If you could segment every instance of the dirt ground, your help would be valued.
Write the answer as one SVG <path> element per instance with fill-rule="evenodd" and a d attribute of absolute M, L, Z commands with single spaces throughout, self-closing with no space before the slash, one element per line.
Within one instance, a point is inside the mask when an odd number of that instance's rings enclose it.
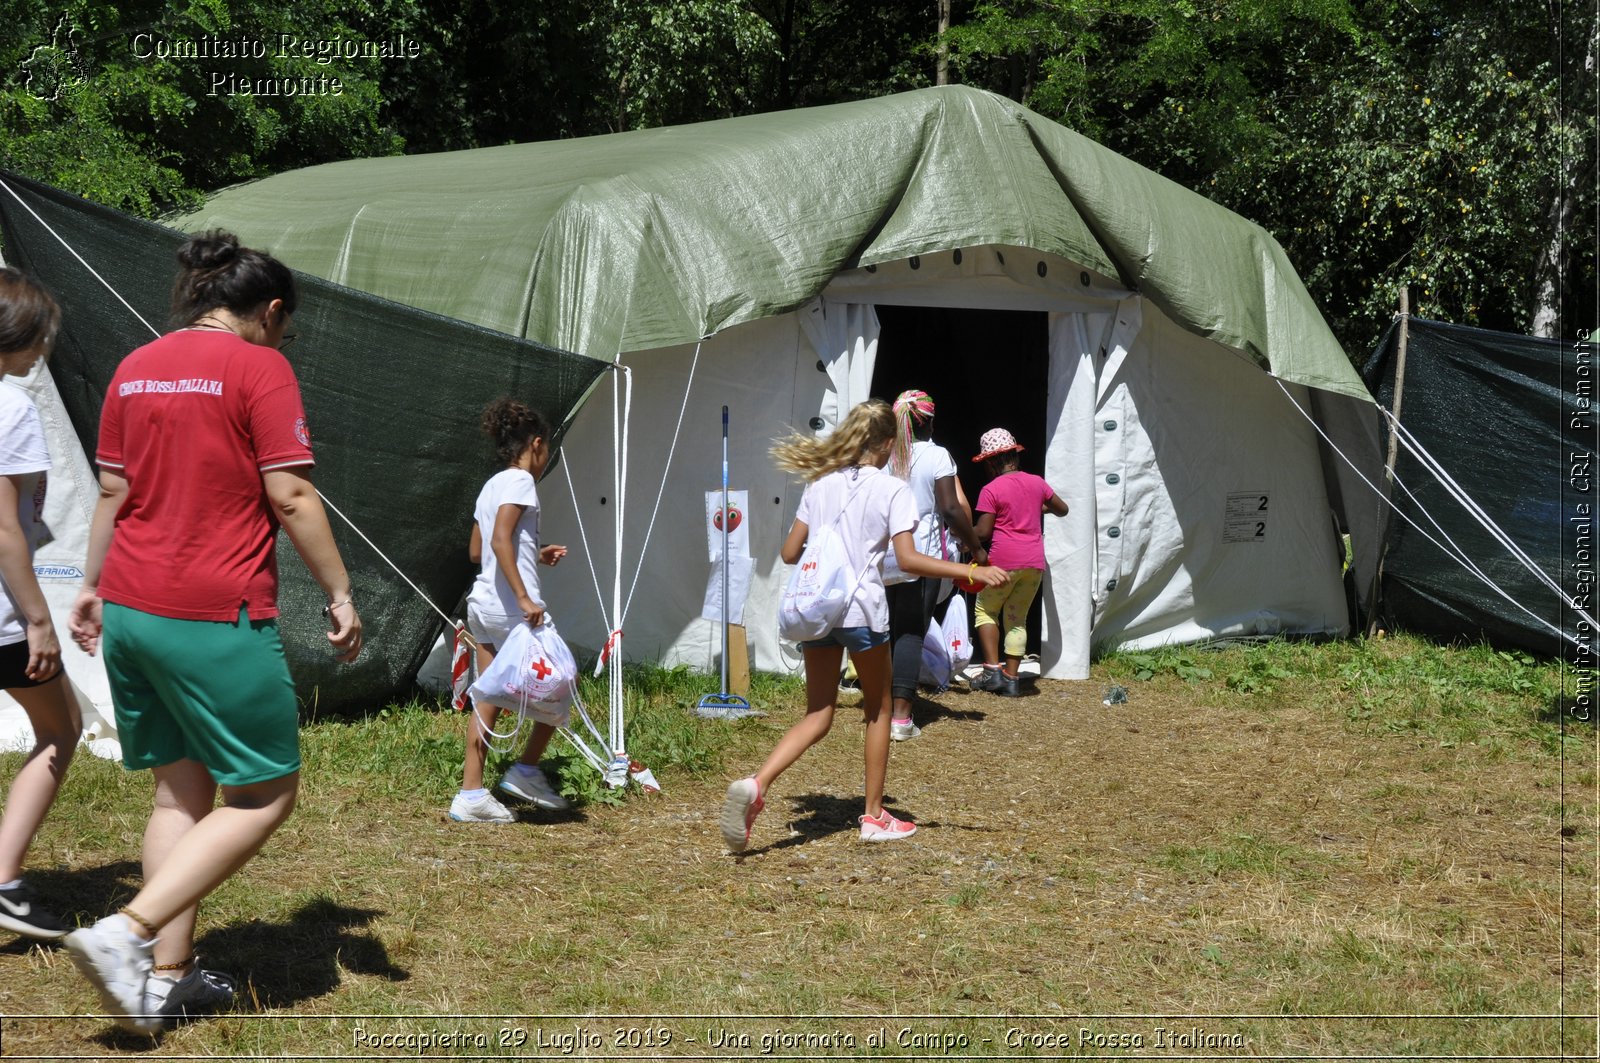
<path fill-rule="evenodd" d="M 922 737 L 892 747 L 888 806 L 920 825 L 913 839 L 878 846 L 860 843 L 861 727 L 844 708 L 832 734 L 774 786 L 745 855 L 726 854 L 716 824 L 726 781 L 754 769 L 796 712 L 731 725 L 736 737 L 721 776 L 698 780 L 662 771 L 665 792 L 565 817 L 529 813 L 514 827 L 450 824 L 436 807 L 319 791 L 313 779 L 291 824 L 203 916 L 202 951 L 243 962 L 254 1012 L 181 1029 L 152 1050 L 81 1019 L 6 1020 L 0 1055 L 129 1051 L 204 1055 L 351 1052 L 356 1020 L 390 1032 L 484 1027 L 498 1037 L 570 1037 L 533 1058 L 640 1056 L 680 1059 L 882 1054 L 934 1057 L 1166 1053 L 1202 1058 L 1439 1052 L 1553 1055 L 1594 1028 L 1549 1017 L 1594 1013 L 1594 777 L 1521 739 L 1452 745 L 1424 731 L 1370 732 L 1319 699 L 1292 693 L 1249 696 L 1165 676 L 1130 684 L 1127 704 L 1102 705 L 1108 681 L 1047 682 L 1020 700 L 955 690 L 917 702 Z M 12 1016 L 83 1014 L 95 1003 L 59 953 L 0 945 L 0 1008 Z M 468 1054 L 532 1055 L 531 1041 Z M 628 1016 L 607 1024 L 570 1016 Z"/>

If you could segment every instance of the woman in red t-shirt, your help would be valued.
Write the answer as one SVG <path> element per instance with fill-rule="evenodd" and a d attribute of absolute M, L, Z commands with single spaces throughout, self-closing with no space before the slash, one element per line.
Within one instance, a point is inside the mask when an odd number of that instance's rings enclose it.
<path fill-rule="evenodd" d="M 195 966 L 193 940 L 198 902 L 257 853 L 293 809 L 299 785 L 298 707 L 277 629 L 275 535 L 281 525 L 328 599 L 329 641 L 338 660 L 355 660 L 363 637 L 347 574 L 309 474 L 313 454 L 295 375 L 281 353 L 297 299 L 292 273 L 267 254 L 240 246 L 232 234 L 212 232 L 193 237 L 180 249 L 173 317 L 180 327 L 127 355 L 113 377 L 102 412 L 97 453 L 101 491 L 91 530 L 85 582 L 71 616 L 72 635 L 90 653 L 102 643 L 126 768 L 153 770 L 156 802 L 143 839 L 145 886 L 120 912 L 67 936 L 66 947 L 119 1025 L 142 1032 L 231 1004 L 235 986 L 227 976 Z"/>

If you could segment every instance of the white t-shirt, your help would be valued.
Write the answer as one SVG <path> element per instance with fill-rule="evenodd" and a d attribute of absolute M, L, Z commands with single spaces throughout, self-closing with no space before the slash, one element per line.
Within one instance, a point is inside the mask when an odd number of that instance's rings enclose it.
<path fill-rule="evenodd" d="M 515 596 L 501 571 L 492 547 L 492 538 L 499 510 L 503 505 L 512 504 L 524 507 L 513 534 L 518 570 L 527 593 L 534 601 L 543 606 L 537 570 L 539 543 L 539 505 L 535 480 L 531 473 L 517 468 L 508 468 L 491 477 L 482 488 L 475 504 L 474 517 L 482 539 L 481 569 L 469 594 L 469 603 L 484 614 L 501 617 L 519 617 L 520 613 Z"/>
<path fill-rule="evenodd" d="M 874 466 L 854 466 L 824 475 L 806 487 L 795 517 L 806 524 L 809 531 L 838 522 L 836 529 L 844 543 L 852 577 L 865 570 L 840 627 L 866 627 L 874 631 L 887 631 L 889 622 L 880 566 L 893 534 L 914 530 L 918 518 L 912 494 L 906 483 Z"/>
<path fill-rule="evenodd" d="M 0 475 L 18 477 L 18 521 L 30 554 L 50 539 L 43 517 L 50 459 L 41 419 L 34 402 L 24 389 L 8 381 L 0 382 Z M 0 602 L 0 645 L 10 645 L 26 639 L 26 625 L 10 590 L 0 583 L 5 592 Z"/>
<path fill-rule="evenodd" d="M 935 558 L 943 558 L 940 536 L 940 522 L 936 507 L 935 482 L 945 477 L 954 477 L 957 473 L 956 465 L 946 449 L 932 441 L 922 440 L 913 442 L 910 454 L 907 483 L 913 495 L 919 516 L 913 538 L 917 551 Z M 894 584 L 916 578 L 906 575 L 900 570 L 894 552 L 889 550 L 883 563 L 884 584 Z"/>

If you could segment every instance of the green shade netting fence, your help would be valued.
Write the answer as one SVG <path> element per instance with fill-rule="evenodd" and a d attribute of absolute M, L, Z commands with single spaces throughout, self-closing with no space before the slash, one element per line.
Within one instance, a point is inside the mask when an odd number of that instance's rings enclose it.
<path fill-rule="evenodd" d="M 473 499 L 497 462 L 477 423 L 486 402 L 511 394 L 564 425 L 608 364 L 298 274 L 300 304 L 293 327 L 299 338 L 285 353 L 299 376 L 317 462 L 314 478 L 320 491 L 444 611 L 454 610 L 473 575 L 467 554 Z M 40 279 L 63 304 L 63 329 L 49 367 L 74 427 L 92 461 L 105 388 L 122 356 L 165 330 L 177 248 L 187 235 L 0 172 L 0 229 L 6 262 Z M 310 711 L 360 711 L 406 693 L 444 621 L 344 520 L 330 512 L 330 522 L 350 573 L 368 645 L 355 665 L 338 665 L 331 659 L 320 609 L 326 600 L 284 536 L 279 539 L 281 630 L 298 691 Z"/>

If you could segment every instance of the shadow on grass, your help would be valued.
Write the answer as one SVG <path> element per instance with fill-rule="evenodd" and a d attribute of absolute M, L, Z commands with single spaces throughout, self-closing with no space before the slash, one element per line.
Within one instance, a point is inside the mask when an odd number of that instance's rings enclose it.
<path fill-rule="evenodd" d="M 240 986 L 238 1012 L 283 1008 L 332 992 L 340 983 L 340 967 L 358 974 L 378 975 L 393 981 L 408 980 L 410 972 L 393 964 L 377 935 L 358 931 L 383 912 L 347 907 L 320 897 L 299 907 L 285 923 L 258 921 L 211 930 L 197 939 L 195 951 L 205 966 L 235 975 Z M 76 913 L 84 926 L 95 921 L 95 912 L 110 912 L 134 895 L 141 880 L 141 866 L 130 860 L 80 872 L 30 872 L 28 878 L 38 892 L 60 904 L 59 910 Z M 134 1033 L 110 1025 L 92 1039 L 108 1049 L 123 1052 L 150 1052 L 159 1046 L 159 1036 Z M 0 948 L 2 954 L 23 952 L 40 943 L 19 937 Z"/>
<path fill-rule="evenodd" d="M 1537 722 L 1558 726 L 1564 723 L 1573 725 L 1584 724 L 1595 726 L 1600 711 L 1592 694 L 1558 696 L 1547 699 L 1537 714 Z"/>
<path fill-rule="evenodd" d="M 90 925 L 103 916 L 113 913 L 136 894 L 142 883 L 142 866 L 136 861 L 119 861 L 98 867 L 76 870 L 49 870 L 29 868 L 25 870 L 27 881 L 37 895 L 41 907 L 59 916 L 69 927 Z M 28 938 L 19 937 L 0 946 L 0 954 L 22 954 L 38 942 Z"/>
<path fill-rule="evenodd" d="M 913 698 L 911 714 L 913 720 L 919 727 L 941 720 L 982 722 L 989 717 L 983 706 L 984 702 L 978 699 L 992 696 L 980 691 L 962 691 L 959 695 L 962 700 L 959 706 L 936 702 L 923 697 L 920 692 Z M 956 692 L 959 688 L 953 687 L 947 693 Z"/>
<path fill-rule="evenodd" d="M 196 941 L 196 953 L 206 965 L 232 974 L 240 981 L 240 1010 L 289 1008 L 298 1003 L 330 993 L 340 984 L 340 967 L 359 974 L 377 975 L 392 981 L 408 980 L 410 972 L 393 964 L 378 936 L 360 930 L 383 913 L 376 910 L 347 907 L 319 897 L 299 907 L 286 922 L 255 921 L 208 931 Z"/>
<path fill-rule="evenodd" d="M 585 823 L 589 818 L 585 811 L 592 804 L 581 796 L 569 798 L 572 807 L 561 810 L 546 809 L 531 803 L 512 800 L 503 801 L 518 823 L 571 824 Z"/>
<path fill-rule="evenodd" d="M 805 794 L 789 799 L 799 814 L 787 824 L 794 834 L 763 847 L 748 849 L 734 855 L 742 857 L 767 853 L 810 843 L 837 833 L 857 831 L 860 817 L 864 801 L 859 795 L 846 798 L 822 794 Z M 884 807 L 904 819 L 913 819 L 910 815 L 896 806 L 895 798 L 885 794 Z M 917 822 L 918 828 L 938 826 L 937 821 Z"/>

